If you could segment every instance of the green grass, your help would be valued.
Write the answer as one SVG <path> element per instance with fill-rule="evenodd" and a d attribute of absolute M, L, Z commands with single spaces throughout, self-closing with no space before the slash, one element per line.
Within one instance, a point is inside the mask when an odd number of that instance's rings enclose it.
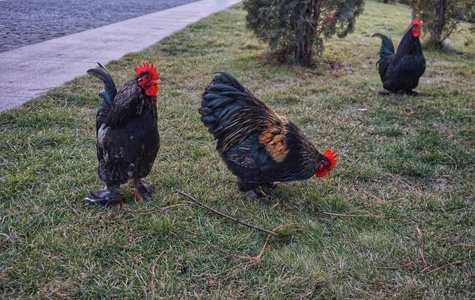
<path fill-rule="evenodd" d="M 375 65 L 381 40 L 371 38 L 372 33 L 389 28 L 396 43 L 400 40 L 412 13 L 408 7 L 368 1 L 354 33 L 346 38 L 327 41 L 323 60 L 337 67 L 322 63 L 314 70 L 286 66 L 267 60 L 266 46 L 245 29 L 245 14 L 239 5 L 203 20 L 139 53 L 133 53 L 107 65 L 118 85 L 133 77 L 133 67 L 145 60 L 158 64 L 163 84 L 159 93 L 159 124 L 162 146 L 149 179 L 157 185 L 159 192 L 148 202 L 136 203 L 128 186 L 122 188 L 126 204 L 122 210 L 87 205 L 83 200 L 89 191 L 101 187 L 96 171 L 94 119 L 101 102 L 96 93 L 103 88 L 97 78 L 83 76 L 20 107 L 0 114 L 0 298 L 101 298 L 298 299 L 469 298 L 475 298 L 475 175 L 475 46 L 463 47 L 463 35 L 454 35 L 449 42 L 464 55 L 426 51 L 427 68 L 418 88 L 422 96 L 377 96 L 382 87 Z M 281 184 L 274 192 L 275 198 L 269 206 L 236 191 L 235 179 L 219 159 L 210 136 L 199 120 L 200 95 L 216 70 L 230 71 L 259 97 L 277 111 L 296 122 L 322 152 L 329 147 L 340 154 L 340 159 L 330 177 Z M 267 239 L 267 235 L 222 219 L 189 203 L 176 193 L 177 189 L 183 190 L 222 212 L 256 225 L 270 229 L 287 224 L 284 237 Z M 261 261 L 236 256 L 257 256 L 266 244 Z"/>

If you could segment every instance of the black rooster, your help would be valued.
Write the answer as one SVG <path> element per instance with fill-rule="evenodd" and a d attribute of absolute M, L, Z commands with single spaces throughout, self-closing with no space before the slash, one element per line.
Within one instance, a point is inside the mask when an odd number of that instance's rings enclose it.
<path fill-rule="evenodd" d="M 382 45 L 379 53 L 380 57 L 378 64 L 380 77 L 384 88 L 392 93 L 396 93 L 400 91 L 414 95 L 418 93 L 412 90 L 418 86 L 419 78 L 424 74 L 426 63 L 422 51 L 419 39 L 422 23 L 416 18 L 412 23 L 411 29 L 404 35 L 395 54 L 394 50 L 394 46 L 390 38 L 378 32 L 372 36 L 382 38 Z M 388 94 L 381 91 L 380 94 Z"/>
<path fill-rule="evenodd" d="M 160 143 L 157 122 L 157 97 L 158 87 L 161 83 L 156 68 L 148 63 L 144 63 L 135 69 L 136 77 L 122 85 L 117 93 L 113 79 L 107 69 L 100 64 L 99 65 L 104 71 L 97 69 L 90 69 L 86 73 L 99 77 L 104 83 L 105 89 L 99 94 L 103 100 L 102 105 L 96 116 L 97 156 L 99 161 L 98 170 L 99 177 L 106 185 L 105 189 L 90 193 L 89 197 L 85 198 L 86 201 L 108 205 L 122 205 L 119 188 L 123 184 L 132 178 L 135 191 L 135 199 L 142 200 L 148 198 L 155 192 L 155 185 L 142 179 L 149 174 L 159 149 Z"/>
<path fill-rule="evenodd" d="M 273 185 L 277 182 L 308 179 L 312 176 L 322 177 L 329 174 L 336 162 L 336 156 L 333 151 L 327 150 L 324 155 L 318 152 L 314 145 L 310 142 L 294 123 L 279 115 L 257 98 L 233 76 L 225 72 L 218 72 L 202 96 L 202 101 L 200 110 L 201 120 L 217 140 L 216 148 L 229 169 L 238 179 L 238 189 L 243 192 L 251 190 L 254 198 L 268 198 L 262 190 L 261 185 Z"/>

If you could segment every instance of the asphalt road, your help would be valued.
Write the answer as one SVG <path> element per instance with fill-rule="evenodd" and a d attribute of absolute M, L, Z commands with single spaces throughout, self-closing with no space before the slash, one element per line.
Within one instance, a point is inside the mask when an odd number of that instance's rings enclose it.
<path fill-rule="evenodd" d="M 106 1 L 94 0 L 0 0 L 0 52 L 2 52 L 71 34 L 106 25 L 185 4 L 197 1 L 197 0 L 111 0 Z"/>

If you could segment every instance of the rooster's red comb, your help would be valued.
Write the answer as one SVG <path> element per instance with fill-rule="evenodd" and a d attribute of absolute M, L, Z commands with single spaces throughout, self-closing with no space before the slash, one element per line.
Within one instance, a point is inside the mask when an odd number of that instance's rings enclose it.
<path fill-rule="evenodd" d="M 331 171 L 336 163 L 338 159 L 337 158 L 338 155 L 334 153 L 336 152 L 334 151 L 329 150 L 331 149 L 327 149 L 324 154 L 326 158 L 327 157 L 330 160 L 331 164 L 328 170 L 329 171 Z"/>
<path fill-rule="evenodd" d="M 418 19 L 414 19 L 412 23 L 412 25 L 417 25 L 418 27 L 422 27 L 422 24 L 420 20 Z"/>
<path fill-rule="evenodd" d="M 143 73 L 143 72 L 147 72 L 151 73 L 154 80 L 158 80 L 159 78 L 158 73 L 156 69 L 152 63 L 151 65 L 147 62 L 143 62 L 139 67 L 135 67 L 135 72 L 137 75 Z"/>

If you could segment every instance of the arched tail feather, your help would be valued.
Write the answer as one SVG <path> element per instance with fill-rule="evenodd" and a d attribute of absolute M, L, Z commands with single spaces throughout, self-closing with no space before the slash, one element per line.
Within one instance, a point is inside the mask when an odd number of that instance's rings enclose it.
<path fill-rule="evenodd" d="M 256 115 L 258 110 L 270 110 L 263 102 L 259 100 L 232 75 L 221 70 L 212 80 L 210 84 L 205 90 L 202 96 L 201 107 L 199 111 L 201 116 L 201 120 L 211 133 L 218 139 L 229 136 L 228 132 L 232 132 L 244 136 L 249 133 L 239 129 L 244 125 L 242 124 L 244 116 L 250 116 L 253 111 Z"/>
<path fill-rule="evenodd" d="M 388 37 L 387 36 L 380 33 L 376 33 L 371 37 L 377 37 L 381 38 L 382 42 L 382 43 L 379 54 L 381 59 L 387 56 L 394 54 L 395 52 L 394 46 L 392 40 Z"/>
<path fill-rule="evenodd" d="M 98 63 L 98 64 L 104 71 L 97 69 L 90 69 L 86 72 L 89 74 L 95 76 L 99 78 L 103 81 L 104 85 L 104 90 L 99 93 L 100 97 L 103 99 L 102 106 L 102 107 L 106 108 L 110 108 L 112 104 L 117 92 L 115 84 L 109 72 L 102 64 Z"/>

